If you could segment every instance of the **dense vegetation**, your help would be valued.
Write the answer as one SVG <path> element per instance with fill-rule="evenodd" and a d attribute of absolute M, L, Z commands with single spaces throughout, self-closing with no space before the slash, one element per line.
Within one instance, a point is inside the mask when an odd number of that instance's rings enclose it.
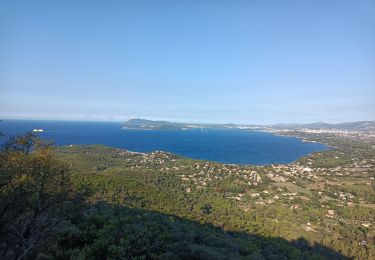
<path fill-rule="evenodd" d="M 0 152 L 0 255 L 2 259 L 21 259 L 36 252 L 57 238 L 57 233 L 73 215 L 81 209 L 83 200 L 81 192 L 72 184 L 71 173 L 68 166 L 55 158 L 50 146 L 37 140 L 34 136 L 29 134 L 7 141 Z"/>
<path fill-rule="evenodd" d="M 368 185 L 368 179 L 374 176 L 374 167 L 363 159 L 371 160 L 371 150 L 353 148 L 347 151 L 335 150 L 315 154 L 291 165 L 279 172 L 279 168 L 226 165 L 188 159 L 162 152 L 147 154 L 134 153 L 100 146 L 79 146 L 55 148 L 38 140 L 32 134 L 11 139 L 5 142 L 0 154 L 0 258 L 8 259 L 237 259 L 343 259 L 347 258 L 370 259 L 374 256 L 374 187 L 372 182 Z M 365 170 L 345 174 L 348 164 L 354 164 Z M 313 169 L 309 174 L 302 170 L 307 165 Z M 346 195 L 345 203 L 341 202 Z"/>

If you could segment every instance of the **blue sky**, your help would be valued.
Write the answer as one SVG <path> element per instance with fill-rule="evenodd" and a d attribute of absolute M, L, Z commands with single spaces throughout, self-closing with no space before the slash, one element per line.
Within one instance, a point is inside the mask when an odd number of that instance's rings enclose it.
<path fill-rule="evenodd" d="M 348 0 L 282 1 L 203 1 L 142 1 L 83 1 L 78 0 L 54 1 L 34 1 L 0 0 L 0 118 L 22 118 L 80 120 L 122 120 L 138 117 L 186 122 L 221 122 L 244 123 L 312 122 L 316 121 L 337 122 L 375 119 L 375 1 Z"/>

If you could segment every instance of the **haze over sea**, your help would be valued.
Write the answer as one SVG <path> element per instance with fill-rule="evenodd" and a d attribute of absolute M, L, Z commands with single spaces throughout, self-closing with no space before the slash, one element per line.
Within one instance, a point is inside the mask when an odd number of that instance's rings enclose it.
<path fill-rule="evenodd" d="M 269 133 L 235 129 L 203 129 L 166 131 L 128 130 L 122 129 L 120 122 L 88 122 L 66 121 L 44 121 L 22 120 L 2 120 L 0 124 L 0 132 L 6 135 L 15 135 L 41 128 L 45 131 L 37 134 L 42 138 L 52 140 L 58 145 L 99 144 L 139 152 L 149 152 L 157 150 L 161 150 L 196 159 L 208 160 L 225 163 L 262 165 L 290 163 L 310 153 L 327 149 L 324 144 L 302 142 L 299 138 L 278 136 Z"/>

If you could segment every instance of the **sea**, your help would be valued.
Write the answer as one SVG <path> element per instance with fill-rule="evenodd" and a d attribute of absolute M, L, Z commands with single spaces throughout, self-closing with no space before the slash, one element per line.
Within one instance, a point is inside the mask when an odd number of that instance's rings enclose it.
<path fill-rule="evenodd" d="M 139 152 L 165 151 L 191 158 L 231 164 L 256 165 L 285 164 L 293 162 L 303 156 L 328 149 L 326 145 L 319 143 L 304 142 L 298 138 L 292 137 L 279 136 L 265 132 L 235 129 L 206 129 L 178 130 L 123 130 L 120 122 L 89 122 L 67 121 L 9 120 L 1 120 L 0 125 L 0 133 L 6 136 L 13 136 L 21 134 L 37 129 L 43 129 L 43 132 L 36 133 L 40 138 L 53 141 L 55 145 L 61 146 L 66 145 L 97 144 Z"/>

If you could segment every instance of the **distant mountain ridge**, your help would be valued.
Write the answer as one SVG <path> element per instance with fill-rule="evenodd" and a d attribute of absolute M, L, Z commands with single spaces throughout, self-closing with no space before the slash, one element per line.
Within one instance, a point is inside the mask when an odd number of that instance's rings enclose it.
<path fill-rule="evenodd" d="M 230 128 L 241 129 L 263 129 L 268 128 L 285 129 L 289 129 L 293 130 L 306 128 L 309 129 L 333 129 L 355 131 L 375 131 L 375 121 L 365 121 L 349 122 L 334 124 L 320 122 L 304 124 L 278 124 L 269 126 L 259 125 L 231 124 L 209 124 L 187 123 L 181 123 L 165 121 L 156 121 L 144 119 L 136 118 L 138 119 L 131 119 L 122 124 L 124 129 L 149 130 L 184 130 L 198 128 L 211 128 L 226 129 Z"/>
<path fill-rule="evenodd" d="M 284 128 L 299 129 L 303 128 L 314 129 L 332 129 L 349 130 L 366 131 L 375 129 L 375 121 L 358 121 L 356 122 L 349 122 L 334 124 L 320 122 L 305 124 L 278 124 L 273 127 L 278 128 Z"/>

